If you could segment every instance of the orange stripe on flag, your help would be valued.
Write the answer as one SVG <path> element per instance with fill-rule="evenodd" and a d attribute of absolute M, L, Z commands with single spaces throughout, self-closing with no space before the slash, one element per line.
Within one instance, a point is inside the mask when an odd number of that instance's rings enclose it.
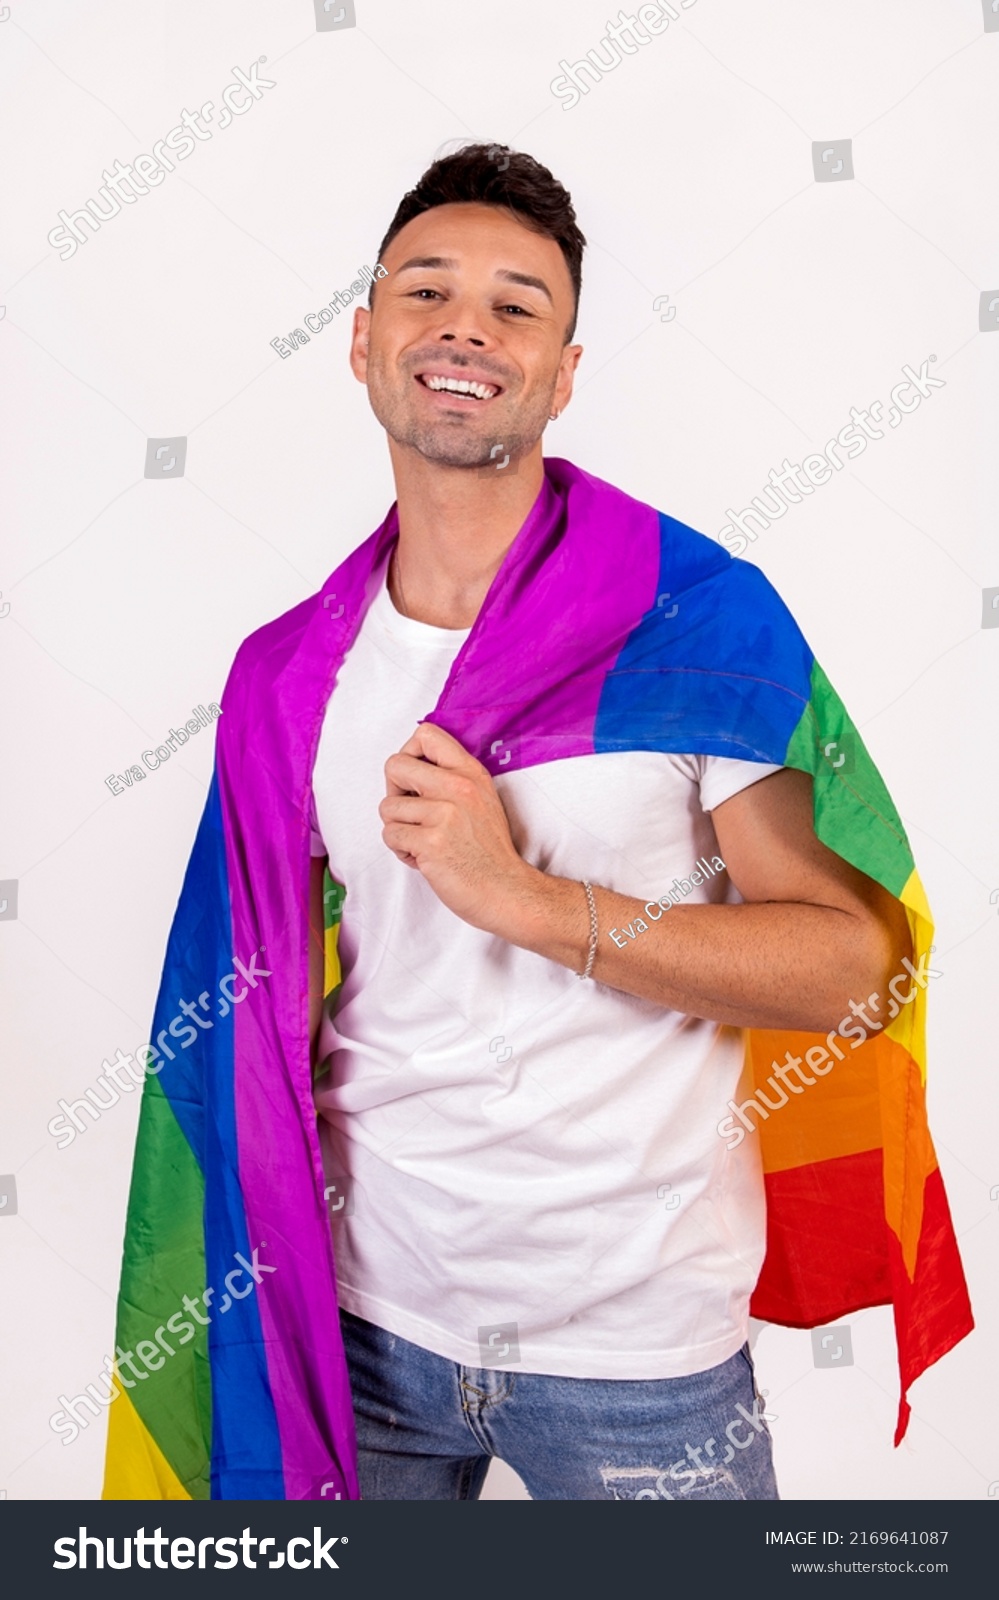
<path fill-rule="evenodd" d="M 759 1129 L 764 1172 L 768 1174 L 880 1148 L 882 1141 L 881 1112 L 877 1072 L 878 1040 L 871 1040 L 853 1050 L 848 1040 L 837 1038 L 833 1041 L 844 1059 L 838 1060 L 823 1034 L 787 1031 L 751 1030 L 747 1035 L 747 1057 L 752 1081 L 739 1093 L 746 1117 Z M 801 1059 L 803 1073 L 814 1080 L 811 1085 L 802 1082 L 797 1071 L 786 1071 L 786 1055 Z M 744 1104 L 753 1095 L 753 1084 L 775 1110 L 763 1105 L 760 1114 Z M 775 1066 L 785 1066 L 785 1085 L 776 1074 Z"/>
<path fill-rule="evenodd" d="M 889 1226 L 900 1242 L 904 1266 L 909 1278 L 913 1278 L 923 1221 L 924 1191 L 927 1178 L 937 1169 L 937 1162 L 927 1123 L 923 1075 L 911 1056 L 891 1039 L 880 1041 L 880 1070 L 884 1155 L 885 1214 Z"/>

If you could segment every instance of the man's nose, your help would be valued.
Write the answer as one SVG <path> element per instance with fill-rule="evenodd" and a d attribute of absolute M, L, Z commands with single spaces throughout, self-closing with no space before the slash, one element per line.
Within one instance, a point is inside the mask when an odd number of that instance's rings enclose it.
<path fill-rule="evenodd" d="M 455 294 L 449 301 L 440 307 L 439 317 L 436 321 L 437 337 L 440 341 L 453 345 L 470 347 L 477 350 L 494 344 L 491 329 L 486 323 L 487 312 L 477 295 Z"/>
<path fill-rule="evenodd" d="M 484 346 L 488 341 L 482 336 L 470 333 L 463 336 L 452 331 L 448 331 L 441 334 L 440 337 L 442 342 L 450 342 L 467 343 L 479 347 Z"/>

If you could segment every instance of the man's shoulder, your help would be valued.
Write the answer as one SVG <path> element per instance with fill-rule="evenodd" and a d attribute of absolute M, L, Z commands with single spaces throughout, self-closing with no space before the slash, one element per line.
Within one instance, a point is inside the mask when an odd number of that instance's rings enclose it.
<path fill-rule="evenodd" d="M 334 620 L 343 615 L 342 597 L 348 593 L 356 595 L 371 564 L 373 549 L 384 528 L 380 528 L 354 548 L 317 590 L 289 609 L 259 627 L 243 640 L 236 653 L 228 679 L 225 693 L 233 704 L 252 687 L 276 682 L 284 670 L 302 650 L 304 643 L 308 654 L 307 635 L 319 616 Z"/>
<path fill-rule="evenodd" d="M 725 545 L 673 514 L 562 458 L 546 458 L 546 471 L 565 497 L 570 517 L 575 513 L 603 540 L 610 531 L 616 559 L 624 551 L 635 556 L 642 541 L 647 539 L 659 549 L 661 574 L 670 576 L 673 596 L 681 589 L 708 585 L 713 595 L 746 604 L 783 606 L 778 595 L 762 570 L 750 562 L 736 557 Z"/>
<path fill-rule="evenodd" d="M 256 629 L 241 642 L 233 661 L 225 693 L 230 699 L 260 675 L 272 678 L 276 676 L 299 645 L 310 622 L 322 601 L 322 588 L 288 610 Z"/>
<path fill-rule="evenodd" d="M 562 458 L 548 457 L 545 464 L 547 474 L 566 498 L 570 514 L 593 516 L 599 520 L 610 518 L 619 524 L 645 525 L 650 528 L 658 524 L 657 538 L 669 538 L 675 544 L 685 546 L 717 570 L 727 570 L 735 559 L 725 546 L 655 503 L 642 499 L 617 485 Z"/>

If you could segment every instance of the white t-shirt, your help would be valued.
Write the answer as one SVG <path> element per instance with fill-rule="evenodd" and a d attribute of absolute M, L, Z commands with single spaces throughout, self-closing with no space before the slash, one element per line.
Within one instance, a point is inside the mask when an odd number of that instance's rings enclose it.
<path fill-rule="evenodd" d="M 340 933 L 343 987 L 320 1036 L 320 1060 L 332 1059 L 316 1090 L 326 1174 L 347 1200 L 333 1222 L 340 1306 L 454 1362 L 576 1377 L 650 1379 L 693 1374 L 728 1359 L 747 1338 L 748 1305 L 765 1253 L 765 1200 L 756 1140 L 730 1150 L 715 1129 L 741 1082 L 742 1031 L 693 1018 L 624 994 L 464 923 L 381 840 L 384 763 L 432 711 L 466 632 L 431 627 L 398 614 L 383 584 L 343 665 L 325 716 L 312 783 L 320 835 L 312 844 L 347 890 Z M 739 900 L 724 870 L 693 886 L 690 872 L 719 853 L 709 810 L 778 768 L 728 759 L 630 751 L 560 760 L 495 778 L 519 853 L 538 868 L 651 900 L 686 878 L 679 904 Z M 513 1323 L 516 1343 L 502 1362 L 481 1355 L 509 1343 Z"/>

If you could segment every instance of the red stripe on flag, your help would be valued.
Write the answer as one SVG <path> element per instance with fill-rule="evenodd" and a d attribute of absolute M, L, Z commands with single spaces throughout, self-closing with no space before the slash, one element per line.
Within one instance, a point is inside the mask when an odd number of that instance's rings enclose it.
<path fill-rule="evenodd" d="M 750 1305 L 753 1316 L 785 1326 L 809 1328 L 835 1322 L 848 1314 L 874 1305 L 893 1304 L 899 1357 L 901 1395 L 895 1445 L 904 1437 L 910 1414 L 906 1391 L 919 1376 L 972 1330 L 974 1322 L 941 1175 L 937 1168 L 925 1180 L 923 1219 L 913 1281 L 906 1275 L 900 1243 L 884 1219 L 882 1151 L 874 1150 L 767 1175 L 765 1180 L 768 1212 L 766 1258 Z"/>
<path fill-rule="evenodd" d="M 910 1283 L 904 1268 L 900 1245 L 892 1233 L 888 1234 L 891 1267 L 895 1288 L 895 1318 L 899 1357 L 901 1393 L 895 1444 L 899 1445 L 907 1428 L 910 1411 L 906 1396 L 910 1384 L 974 1328 L 973 1315 L 941 1175 L 938 1168 L 927 1177 L 924 1190 L 924 1209 L 914 1278 Z"/>
<path fill-rule="evenodd" d="M 877 1221 L 884 1218 L 882 1151 L 878 1149 L 768 1174 L 765 1179 L 767 1202 L 767 1252 L 750 1308 L 754 1316 L 791 1327 L 812 1327 L 835 1321 L 845 1313 L 892 1300 L 886 1223 Z"/>

